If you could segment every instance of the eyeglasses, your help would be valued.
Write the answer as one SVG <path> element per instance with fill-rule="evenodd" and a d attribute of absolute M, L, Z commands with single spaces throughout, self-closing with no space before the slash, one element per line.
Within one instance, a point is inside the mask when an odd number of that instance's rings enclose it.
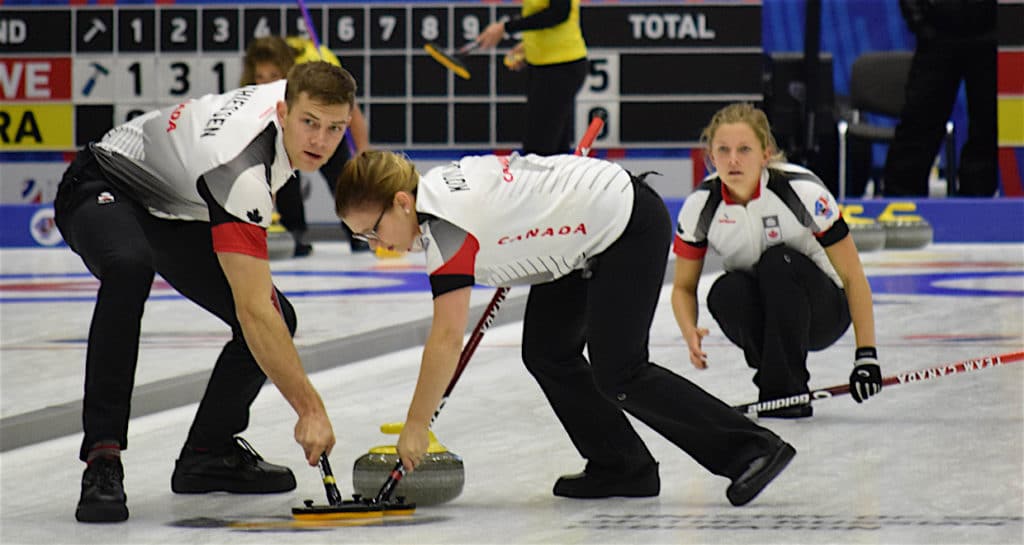
<path fill-rule="evenodd" d="M 380 237 L 377 232 L 381 221 L 389 207 L 385 206 L 372 227 L 369 231 L 362 233 L 353 233 L 351 237 L 364 242 L 378 241 L 377 242 L 381 241 Z"/>

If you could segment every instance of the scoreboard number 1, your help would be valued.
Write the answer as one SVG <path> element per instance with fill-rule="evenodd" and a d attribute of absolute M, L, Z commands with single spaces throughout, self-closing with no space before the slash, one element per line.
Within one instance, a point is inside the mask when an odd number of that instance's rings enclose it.
<path fill-rule="evenodd" d="M 192 96 L 199 96 L 205 94 L 221 94 L 235 88 L 239 85 L 241 74 L 241 66 L 235 57 L 217 57 L 203 56 L 198 59 L 195 66 Z"/>
<path fill-rule="evenodd" d="M 152 56 L 147 57 L 131 56 L 120 56 L 114 60 L 115 86 L 114 94 L 119 101 L 136 103 L 141 101 L 150 102 L 153 98 L 147 82 L 151 82 L 156 69 L 155 65 L 156 61 Z"/>

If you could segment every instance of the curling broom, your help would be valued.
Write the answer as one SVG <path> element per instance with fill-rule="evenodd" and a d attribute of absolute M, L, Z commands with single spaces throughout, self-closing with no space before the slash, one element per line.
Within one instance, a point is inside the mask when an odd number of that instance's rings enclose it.
<path fill-rule="evenodd" d="M 905 372 L 883 378 L 882 386 L 892 386 L 917 382 L 1004 365 L 1024 359 L 1024 351 L 974 358 L 954 363 L 944 364 L 920 370 Z M 840 384 L 834 386 L 813 390 L 807 393 L 794 395 L 785 398 L 756 402 L 752 402 L 734 406 L 739 411 L 749 415 L 755 415 L 760 412 L 784 408 L 792 406 L 806 404 L 819 400 L 850 393 L 850 384 Z"/>
<path fill-rule="evenodd" d="M 447 53 L 441 51 L 439 47 L 431 42 L 426 44 L 422 47 L 433 59 L 450 70 L 459 77 L 467 80 L 471 79 L 471 75 L 468 69 L 462 61 L 461 58 L 479 47 L 479 42 L 473 41 L 462 46 L 453 52 Z"/>
<path fill-rule="evenodd" d="M 321 454 L 319 461 L 319 467 L 328 500 L 328 505 L 315 505 L 312 500 L 306 500 L 304 507 L 296 507 L 292 509 L 292 515 L 296 520 L 305 521 L 330 521 L 400 515 L 412 515 L 415 510 L 415 504 L 407 504 L 400 502 L 385 501 L 381 502 L 354 496 L 352 500 L 343 500 L 338 488 L 326 454 Z"/>

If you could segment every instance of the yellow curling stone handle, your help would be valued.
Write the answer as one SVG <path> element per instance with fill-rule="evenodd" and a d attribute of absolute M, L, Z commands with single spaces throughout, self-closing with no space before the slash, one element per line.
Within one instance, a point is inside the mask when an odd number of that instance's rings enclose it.
<path fill-rule="evenodd" d="M 272 222 L 268 229 L 268 233 L 283 233 L 287 231 L 280 222 L 280 214 L 276 211 L 272 213 Z"/>
<path fill-rule="evenodd" d="M 900 222 L 914 223 L 923 222 L 924 220 L 921 216 L 914 214 L 897 214 L 897 212 L 912 212 L 916 211 L 916 203 L 912 202 L 891 202 L 886 207 L 882 213 L 878 217 L 879 223 Z"/>
<path fill-rule="evenodd" d="M 429 438 L 428 453 L 442 453 L 448 451 L 446 447 L 439 442 L 432 430 L 428 430 Z M 390 435 L 399 435 L 404 427 L 404 422 L 392 422 L 383 424 L 380 427 L 381 432 Z M 393 445 L 382 445 L 373 447 L 368 451 L 372 454 L 397 454 L 397 448 Z"/>

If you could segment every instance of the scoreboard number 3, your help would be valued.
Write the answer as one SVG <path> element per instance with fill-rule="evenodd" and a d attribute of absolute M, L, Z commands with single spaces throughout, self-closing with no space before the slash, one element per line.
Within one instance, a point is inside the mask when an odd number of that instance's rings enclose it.
<path fill-rule="evenodd" d="M 189 82 L 190 66 L 185 62 L 173 62 L 170 64 L 173 80 L 173 84 L 167 91 L 173 96 L 181 96 L 187 94 L 191 87 Z"/>
<path fill-rule="evenodd" d="M 213 28 L 212 41 L 219 44 L 227 42 L 231 37 L 231 22 L 225 17 L 217 17 L 213 19 Z"/>

